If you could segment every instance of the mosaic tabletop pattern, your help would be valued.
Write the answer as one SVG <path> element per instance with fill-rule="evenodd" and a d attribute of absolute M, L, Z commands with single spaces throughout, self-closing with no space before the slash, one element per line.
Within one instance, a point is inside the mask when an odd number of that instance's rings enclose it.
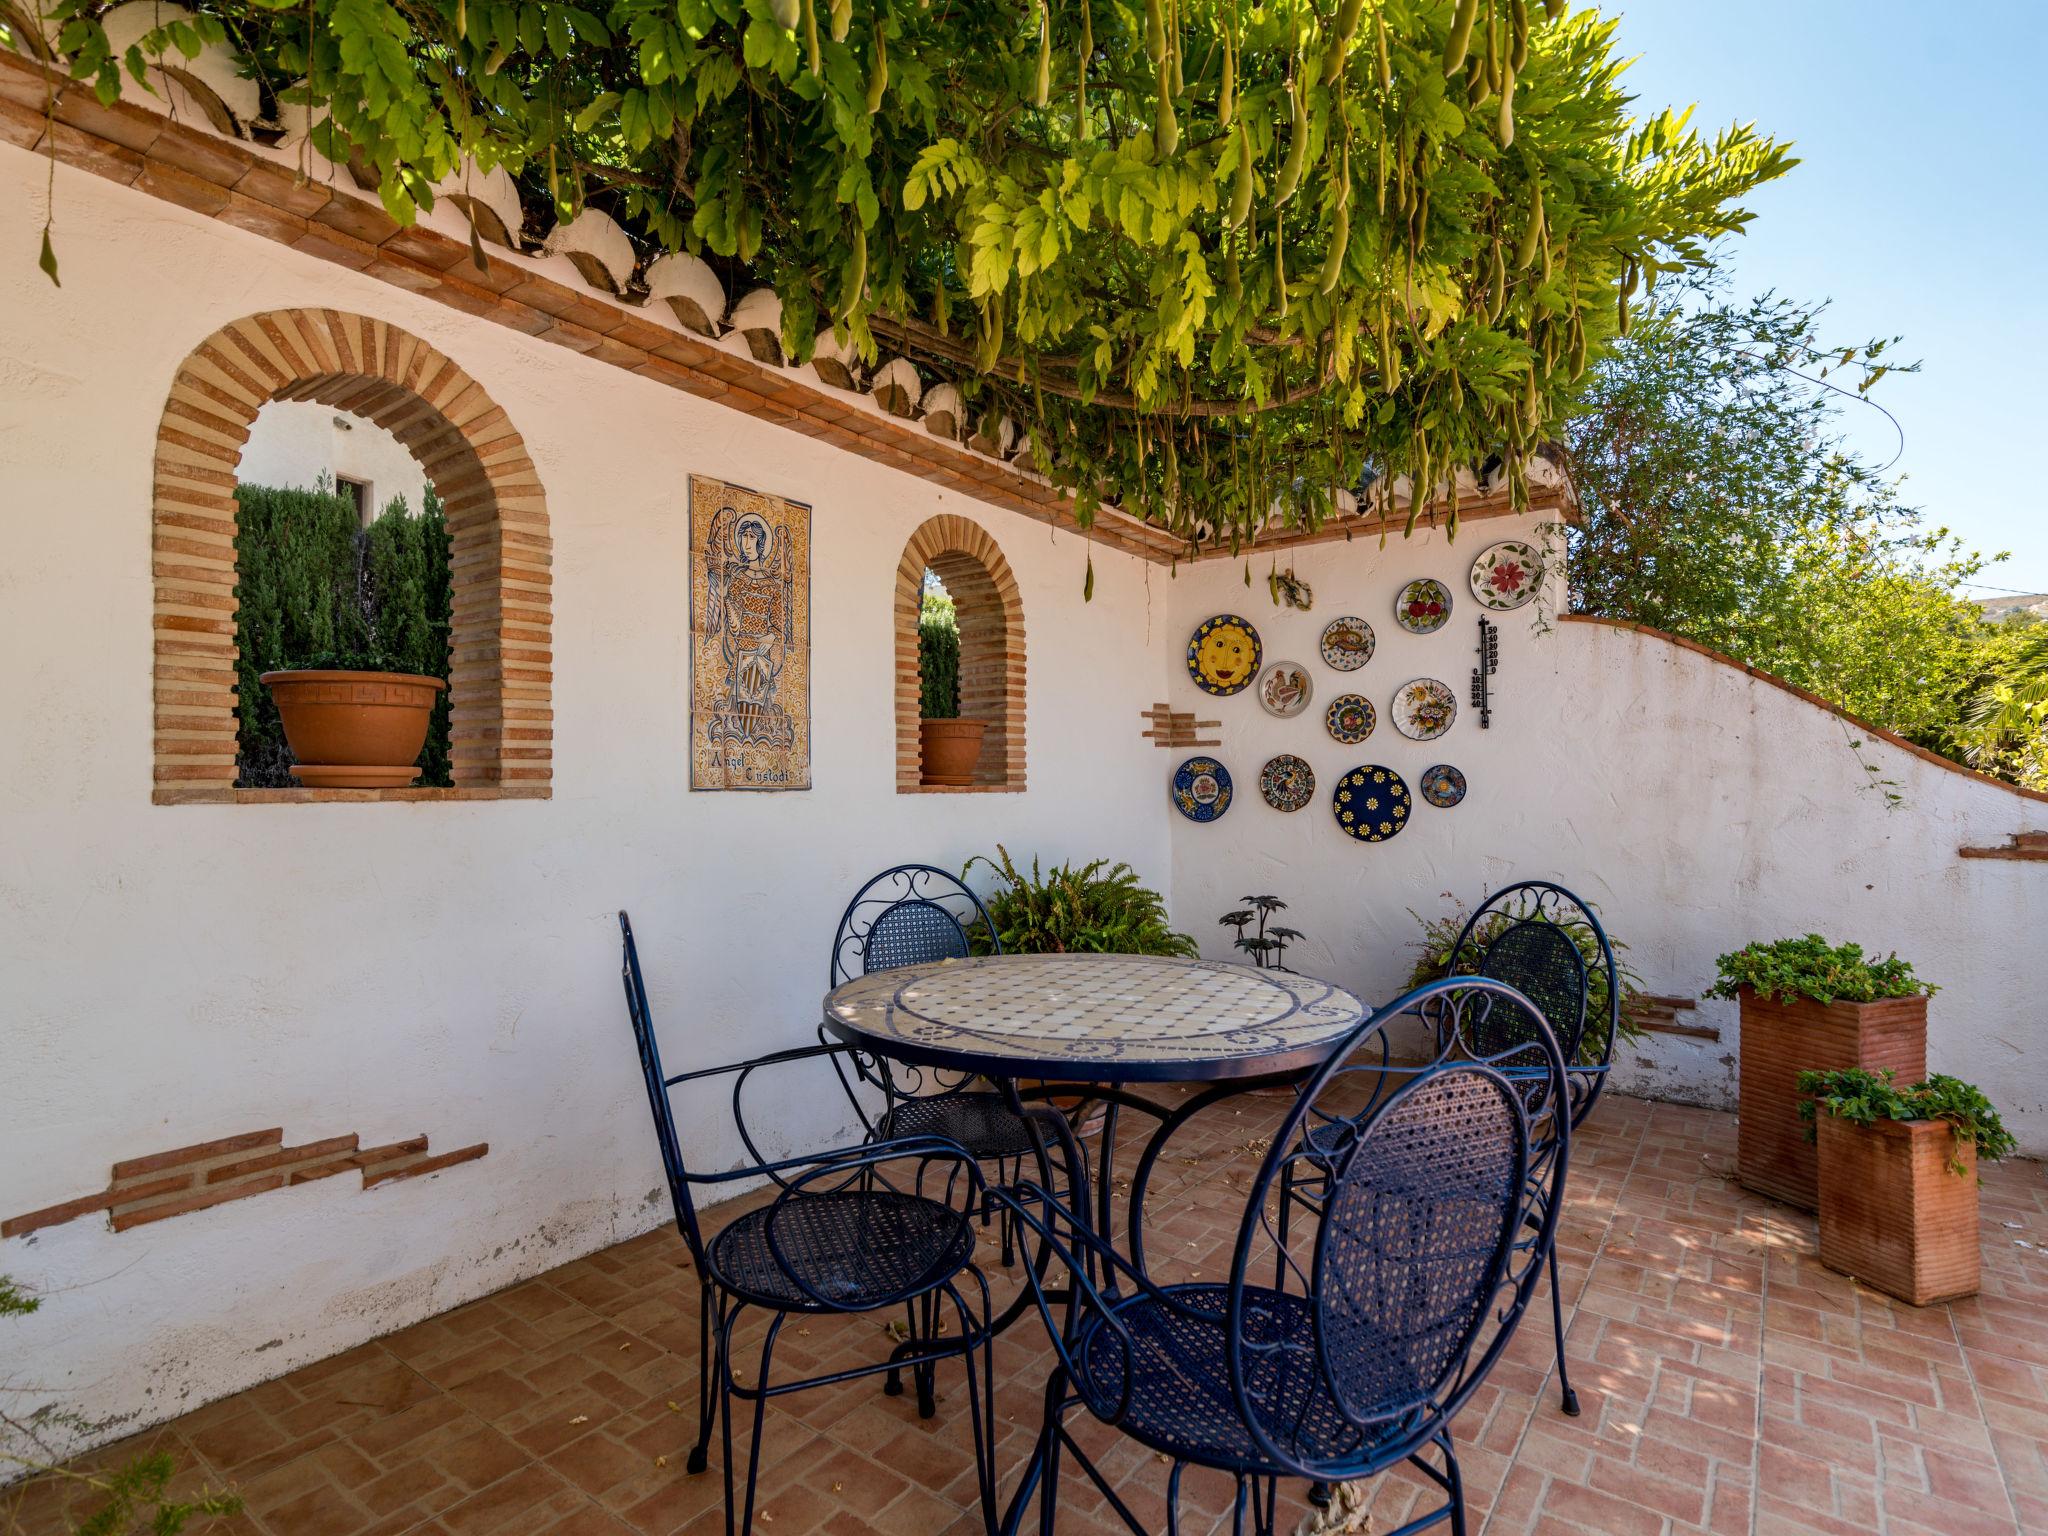
<path fill-rule="evenodd" d="M 1219 962 L 1122 955 L 1025 955 L 950 961 L 874 973 L 843 984 L 825 998 L 826 1020 L 841 1037 L 902 1059 L 1013 1076 L 1066 1076 L 1096 1082 L 1215 1079 L 1294 1070 L 1315 1064 L 1369 1012 L 1352 992 L 1310 977 Z"/>

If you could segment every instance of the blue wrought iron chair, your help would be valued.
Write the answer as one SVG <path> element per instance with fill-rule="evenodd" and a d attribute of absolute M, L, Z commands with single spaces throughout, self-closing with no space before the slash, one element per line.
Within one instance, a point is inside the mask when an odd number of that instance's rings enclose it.
<path fill-rule="evenodd" d="M 964 1362 L 979 1486 L 985 1517 L 994 1520 L 992 1310 L 987 1283 L 972 1259 L 977 1237 L 968 1215 L 949 1204 L 899 1186 L 902 1168 L 919 1180 L 936 1164 L 980 1194 L 980 1169 L 969 1151 L 939 1136 L 911 1134 L 803 1156 L 763 1157 L 744 1115 L 742 1097 L 754 1074 L 811 1060 L 839 1062 L 849 1048 L 825 1044 L 782 1051 L 755 1060 L 664 1075 L 629 915 L 619 913 L 624 990 L 676 1220 L 700 1277 L 699 1435 L 686 1463 L 691 1473 L 705 1471 L 713 1426 L 722 1417 L 727 1534 L 735 1532 L 733 1398 L 757 1402 L 738 1530 L 751 1531 L 767 1401 L 796 1391 L 908 1367 L 918 1376 L 926 1416 L 930 1416 L 929 1379 L 948 1358 Z M 770 1383 L 777 1336 L 789 1316 L 871 1312 L 900 1306 L 911 1309 L 913 1337 L 892 1359 L 797 1381 Z M 671 1094 L 680 1085 L 730 1077 L 733 1119 L 750 1162 L 715 1174 L 691 1173 L 683 1157 Z M 775 1198 L 704 1235 L 691 1189 L 764 1178 L 776 1186 Z M 732 1361 L 735 1327 L 749 1307 L 771 1313 L 752 1385 L 739 1381 Z M 958 1326 L 947 1340 L 939 1327 L 941 1302 L 950 1303 Z M 978 1313 L 961 1290 L 964 1276 L 978 1296 Z"/>
<path fill-rule="evenodd" d="M 1610 1074 L 1613 1049 L 1620 1030 L 1623 989 L 1612 945 L 1593 909 L 1568 889 L 1551 882 L 1531 880 L 1505 887 L 1484 900 L 1468 919 L 1452 950 L 1447 969 L 1453 975 L 1474 974 L 1508 983 L 1535 1006 L 1535 1017 L 1516 1009 L 1495 1015 L 1493 1045 L 1502 1049 L 1528 1037 L 1538 1016 L 1554 1035 L 1566 1064 L 1570 1101 L 1569 1125 L 1576 1131 L 1597 1103 Z M 1558 1264 L 1553 1248 L 1548 1265 L 1562 1411 L 1578 1417 L 1581 1407 L 1568 1378 Z M 1595 980 L 1605 984 L 1599 1018 L 1590 1014 Z"/>
<path fill-rule="evenodd" d="M 994 924 L 980 898 L 957 877 L 935 866 L 905 863 L 873 877 L 853 896 L 839 925 L 831 955 L 829 985 L 834 986 L 867 973 L 969 956 L 969 930 L 981 926 L 991 953 L 1002 953 Z M 878 1059 L 863 1053 L 848 1057 L 853 1074 L 842 1081 L 877 1140 L 916 1134 L 937 1135 L 964 1146 L 979 1159 L 996 1162 L 999 1182 L 1019 1176 L 1024 1157 L 1037 1155 L 1040 1140 L 999 1090 L 974 1087 L 975 1079 L 932 1072 L 904 1063 Z M 1001 1220 L 1002 1260 L 1007 1267 L 1014 1258 L 1015 1223 L 1005 1217 Z M 857 1082 L 879 1092 L 882 1102 L 873 1109 L 863 1104 Z M 983 1201 L 983 1222 L 997 1214 L 993 1201 Z"/>
<path fill-rule="evenodd" d="M 1233 1532 L 1273 1536 L 1281 1476 L 1325 1484 L 1365 1479 L 1407 1461 L 1439 1488 L 1446 1502 L 1384 1535 L 1405 1536 L 1444 1521 L 1464 1536 L 1464 1497 L 1450 1423 L 1500 1357 L 1520 1322 L 1552 1243 L 1569 1142 L 1565 1061 L 1546 1027 L 1502 1054 L 1482 1049 L 1499 1009 L 1530 1005 L 1505 984 L 1461 977 L 1425 985 L 1375 1013 L 1304 1087 L 1275 1135 L 1247 1199 L 1227 1283 L 1158 1284 L 1148 1276 L 1143 1246 L 1145 1185 L 1172 1135 L 1228 1089 L 1190 1099 L 1154 1137 L 1133 1179 L 1126 1257 L 1042 1188 L 996 1194 L 1057 1250 L 1072 1277 L 1063 1321 L 1035 1273 L 1030 1282 L 1059 1358 L 1047 1391 L 1039 1449 L 1009 1505 L 1001 1530 L 1013 1536 L 1036 1490 L 1042 1536 L 1053 1536 L 1060 1460 L 1070 1454 L 1133 1532 L 1145 1529 L 1063 1423 L 1077 1405 L 1168 1459 L 1167 1536 L 1178 1536 L 1180 1478 L 1190 1464 L 1228 1472 L 1237 1479 Z M 1323 1188 L 1311 1222 L 1289 1237 L 1278 1224 L 1290 1201 L 1268 1201 L 1290 1170 L 1306 1163 Z M 1390 1025 L 1419 1013 L 1439 1049 L 1421 1065 L 1396 1063 L 1381 1043 Z"/>

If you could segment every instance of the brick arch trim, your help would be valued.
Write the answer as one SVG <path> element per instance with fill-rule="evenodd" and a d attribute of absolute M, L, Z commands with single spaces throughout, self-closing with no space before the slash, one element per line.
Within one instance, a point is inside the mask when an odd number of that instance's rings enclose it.
<path fill-rule="evenodd" d="M 898 793 L 1022 792 L 1026 787 L 1025 690 L 1026 682 L 1025 630 L 1020 592 L 1009 564 L 992 537 L 976 523 L 957 515 L 939 514 L 926 521 L 910 537 L 899 565 L 895 591 L 897 772 Z M 961 716 L 988 722 L 974 786 L 949 790 L 920 783 L 918 625 L 924 569 L 936 572 L 955 601 L 960 631 Z"/>
<path fill-rule="evenodd" d="M 546 797 L 551 785 L 551 547 L 544 489 L 521 436 L 479 383 L 425 341 L 382 321 L 325 308 L 262 312 L 234 321 L 200 343 L 175 373 L 155 444 L 153 479 L 154 800 L 163 803 L 299 800 Z M 236 483 L 238 463 L 259 410 L 274 400 L 313 401 L 363 417 L 388 430 L 411 452 L 442 499 L 450 535 L 453 596 L 451 651 L 451 789 L 357 790 L 236 790 Z"/>

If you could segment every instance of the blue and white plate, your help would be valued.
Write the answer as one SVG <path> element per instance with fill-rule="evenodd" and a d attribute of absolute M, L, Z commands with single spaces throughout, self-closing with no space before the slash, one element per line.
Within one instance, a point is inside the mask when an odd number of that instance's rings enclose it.
<path fill-rule="evenodd" d="M 1232 801 L 1233 787 L 1230 773 L 1218 760 L 1199 755 L 1184 761 L 1174 775 L 1171 790 L 1173 802 L 1183 816 L 1197 823 L 1212 823 L 1226 813 Z"/>

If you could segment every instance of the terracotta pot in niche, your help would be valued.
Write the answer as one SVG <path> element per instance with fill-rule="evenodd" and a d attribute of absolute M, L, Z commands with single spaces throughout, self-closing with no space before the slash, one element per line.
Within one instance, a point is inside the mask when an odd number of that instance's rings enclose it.
<path fill-rule="evenodd" d="M 275 699 L 295 762 L 291 774 L 308 787 L 377 788 L 410 786 L 418 776 L 417 760 L 429 730 L 437 697 L 448 684 L 431 676 L 366 671 L 298 670 L 263 673 L 260 679 Z"/>
<path fill-rule="evenodd" d="M 987 721 L 962 718 L 924 718 L 920 720 L 921 782 L 946 787 L 973 786 Z"/>

